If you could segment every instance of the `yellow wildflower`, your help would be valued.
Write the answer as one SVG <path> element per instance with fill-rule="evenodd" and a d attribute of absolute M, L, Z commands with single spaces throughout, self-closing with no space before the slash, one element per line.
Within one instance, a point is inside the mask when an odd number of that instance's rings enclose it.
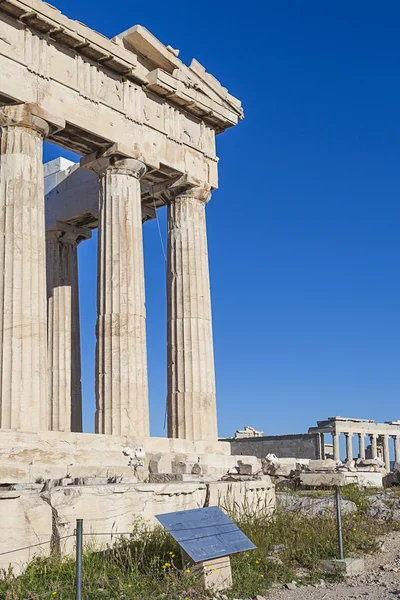
<path fill-rule="evenodd" d="M 185 571 L 186 573 L 190 573 L 191 572 L 190 569 L 186 569 Z"/>
<path fill-rule="evenodd" d="M 264 575 L 262 574 L 259 575 L 261 576 L 259 577 L 264 578 Z"/>

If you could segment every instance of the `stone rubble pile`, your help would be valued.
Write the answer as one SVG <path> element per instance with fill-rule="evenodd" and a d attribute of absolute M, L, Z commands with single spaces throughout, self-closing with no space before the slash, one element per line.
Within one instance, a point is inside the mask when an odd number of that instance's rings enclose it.
<path fill-rule="evenodd" d="M 262 461 L 262 468 L 263 474 L 271 476 L 272 480 L 281 487 L 295 487 L 299 486 L 312 487 L 322 487 L 341 486 L 351 484 L 355 484 L 365 487 L 380 487 L 392 477 L 393 483 L 400 480 L 400 471 L 389 475 L 382 461 L 378 459 L 361 459 L 342 462 L 331 459 L 311 460 L 306 459 L 300 460 L 293 458 L 279 458 L 272 454 L 268 454 Z"/>

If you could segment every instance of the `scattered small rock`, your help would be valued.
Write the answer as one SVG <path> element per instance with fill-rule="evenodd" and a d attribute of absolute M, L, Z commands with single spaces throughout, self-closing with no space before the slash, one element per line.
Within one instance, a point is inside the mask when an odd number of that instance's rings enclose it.
<path fill-rule="evenodd" d="M 295 581 L 292 581 L 292 582 L 285 584 L 286 589 L 292 590 L 296 590 L 297 589 L 297 585 Z"/>
<path fill-rule="evenodd" d="M 286 550 L 286 546 L 282 544 L 277 544 L 270 547 L 269 553 L 270 555 L 273 554 L 277 553 L 282 552 L 285 550 Z"/>

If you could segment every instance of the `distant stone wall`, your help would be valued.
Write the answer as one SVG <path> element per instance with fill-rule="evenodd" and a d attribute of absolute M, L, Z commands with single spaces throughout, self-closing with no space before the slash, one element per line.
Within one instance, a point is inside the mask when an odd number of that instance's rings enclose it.
<path fill-rule="evenodd" d="M 231 453 L 234 455 L 252 455 L 261 458 L 265 457 L 268 453 L 273 453 L 282 458 L 301 458 L 318 459 L 317 451 L 318 445 L 318 434 L 291 434 L 293 435 L 269 436 L 235 439 L 225 439 L 220 441 L 229 441 L 231 445 Z"/>

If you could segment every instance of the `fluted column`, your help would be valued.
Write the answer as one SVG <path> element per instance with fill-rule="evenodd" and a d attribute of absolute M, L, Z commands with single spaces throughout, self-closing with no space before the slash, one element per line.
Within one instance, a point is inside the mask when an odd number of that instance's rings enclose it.
<path fill-rule="evenodd" d="M 332 433 L 333 453 L 333 458 L 336 462 L 340 460 L 340 456 L 339 437 L 339 433 Z"/>
<path fill-rule="evenodd" d="M 383 440 L 383 458 L 385 465 L 385 467 L 389 472 L 391 467 L 390 462 L 389 441 L 389 437 L 387 433 L 382 436 Z"/>
<path fill-rule="evenodd" d="M 320 432 L 317 435 L 317 439 L 316 443 L 317 449 L 316 447 L 317 459 L 325 459 L 325 453 L 324 438 L 324 434 Z"/>
<path fill-rule="evenodd" d="M 361 459 L 365 459 L 365 448 L 364 433 L 358 433 L 359 443 L 359 458 Z"/>
<path fill-rule="evenodd" d="M 34 431 L 47 429 L 46 357 L 47 353 L 46 317 L 44 190 L 42 155 L 43 139 L 49 132 L 48 124 L 41 118 L 34 115 L 27 104 L 0 108 L 1 145 L 0 156 L 0 428 Z"/>
<path fill-rule="evenodd" d="M 168 226 L 167 319 L 168 417 L 168 433 L 169 437 L 197 440 L 217 440 L 216 396 L 209 273 L 205 208 L 210 196 L 210 190 L 204 187 L 193 189 L 175 197 L 168 206 Z"/>
<path fill-rule="evenodd" d="M 79 242 L 92 236 L 91 231 L 84 229 L 76 229 L 65 224 L 62 230 L 46 231 L 47 288 L 48 308 L 48 429 L 58 431 L 82 432 L 82 405 L 80 339 L 77 247 Z"/>
<path fill-rule="evenodd" d="M 395 437 L 394 435 L 394 445 L 395 457 L 395 461 L 396 463 L 400 463 L 400 436 L 396 435 Z"/>
<path fill-rule="evenodd" d="M 98 264 L 96 372 L 96 433 L 139 436 L 149 436 L 148 386 L 147 373 L 146 324 L 140 178 L 146 173 L 146 166 L 139 160 L 121 157 L 117 155 L 96 159 L 91 163 L 82 160 L 83 165 L 97 172 L 100 178 L 98 250 Z"/>
<path fill-rule="evenodd" d="M 378 457 L 377 442 L 377 434 L 370 434 L 371 450 L 372 459 L 374 459 Z"/>
<path fill-rule="evenodd" d="M 349 462 L 354 459 L 353 458 L 353 434 L 351 433 L 345 433 L 346 441 L 346 458 Z"/>

